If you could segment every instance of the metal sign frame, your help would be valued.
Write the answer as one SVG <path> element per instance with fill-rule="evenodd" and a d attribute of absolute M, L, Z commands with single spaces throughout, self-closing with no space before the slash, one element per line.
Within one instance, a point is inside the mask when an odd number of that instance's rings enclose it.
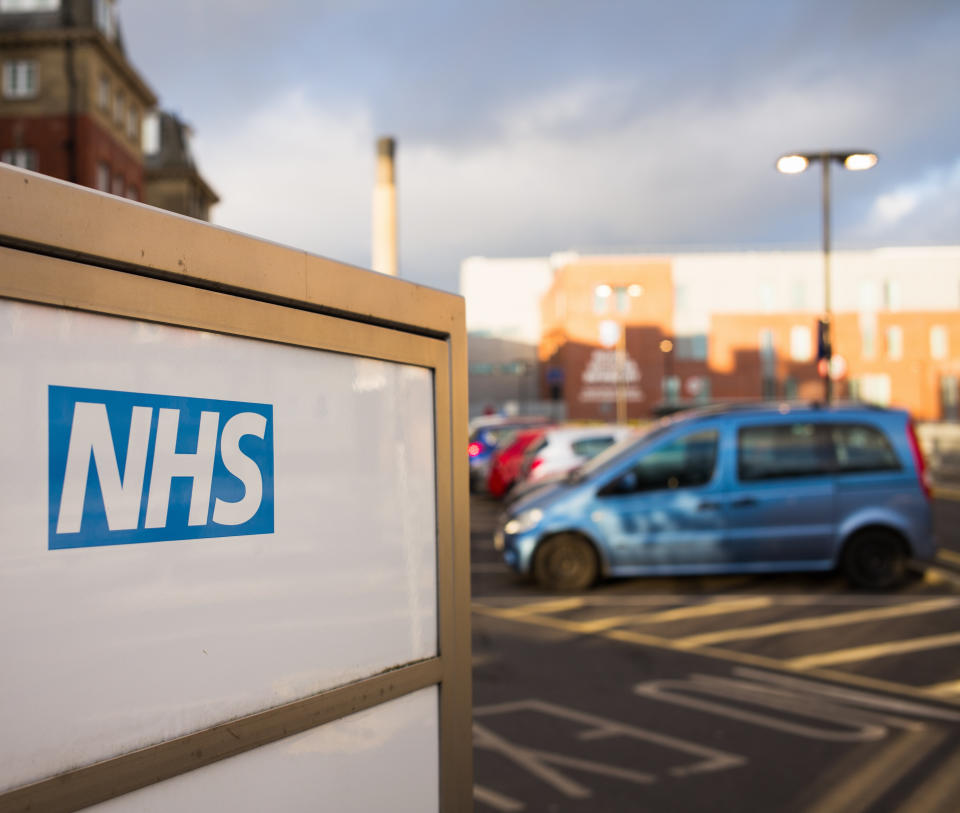
<path fill-rule="evenodd" d="M 472 810 L 472 777 L 469 534 L 467 471 L 467 372 L 464 304 L 461 298 L 243 235 L 12 167 L 0 166 L 0 298 L 53 306 L 426 367 L 433 371 L 436 457 L 438 649 L 437 656 L 171 740 L 76 769 L 0 794 L 0 811 L 74 811 L 236 755 L 430 686 L 439 686 L 440 810 Z"/>

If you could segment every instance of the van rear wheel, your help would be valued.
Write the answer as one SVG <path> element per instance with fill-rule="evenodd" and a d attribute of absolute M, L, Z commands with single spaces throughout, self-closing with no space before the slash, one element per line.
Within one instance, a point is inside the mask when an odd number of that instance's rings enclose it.
<path fill-rule="evenodd" d="M 842 565 L 843 571 L 850 582 L 857 587 L 876 590 L 892 588 L 902 583 L 906 579 L 908 559 L 904 543 L 898 535 L 885 529 L 878 528 L 862 531 L 851 538 L 844 549 Z"/>
<path fill-rule="evenodd" d="M 575 534 L 560 534 L 544 541 L 537 550 L 533 569 L 534 577 L 538 584 L 547 589 L 568 592 L 584 590 L 592 586 L 597 578 L 599 568 L 596 554 L 592 546 L 585 538 Z"/>

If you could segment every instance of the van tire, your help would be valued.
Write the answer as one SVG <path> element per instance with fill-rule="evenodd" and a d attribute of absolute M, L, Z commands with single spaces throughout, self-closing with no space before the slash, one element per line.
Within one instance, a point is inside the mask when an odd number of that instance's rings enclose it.
<path fill-rule="evenodd" d="M 900 585 L 906 580 L 908 569 L 908 554 L 903 540 L 897 533 L 885 528 L 868 528 L 857 533 L 849 539 L 844 548 L 842 558 L 842 570 L 849 581 L 856 587 L 872 590 L 889 589 Z"/>
<path fill-rule="evenodd" d="M 538 548 L 534 559 L 533 574 L 537 583 L 545 589 L 564 592 L 582 591 L 591 587 L 597 579 L 599 568 L 597 555 L 591 543 L 580 535 L 572 533 L 564 533 L 549 538 L 543 541 Z"/>

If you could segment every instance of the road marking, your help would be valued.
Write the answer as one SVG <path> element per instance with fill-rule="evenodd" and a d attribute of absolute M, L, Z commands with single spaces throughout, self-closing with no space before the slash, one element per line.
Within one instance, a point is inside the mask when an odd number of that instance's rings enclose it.
<path fill-rule="evenodd" d="M 946 731 L 926 730 L 906 734 L 894 741 L 880 755 L 870 759 L 862 770 L 852 773 L 845 771 L 846 778 L 814 804 L 803 806 L 813 813 L 857 813 L 868 810 L 908 773 L 928 756 L 946 738 Z M 856 759 L 862 759 L 862 755 L 856 752 Z"/>
<path fill-rule="evenodd" d="M 693 774 L 725 770 L 742 766 L 747 763 L 747 759 L 740 755 L 730 753 L 668 735 L 636 727 L 619 721 L 601 717 L 537 699 L 528 699 L 474 708 L 474 717 L 482 717 L 521 712 L 534 712 L 570 721 L 583 726 L 585 730 L 580 733 L 578 739 L 586 741 L 620 737 L 642 741 L 697 757 L 698 761 L 690 764 L 675 766 L 669 770 L 672 775 L 680 777 Z"/>
<path fill-rule="evenodd" d="M 960 565 L 960 553 L 949 549 L 941 549 L 936 553 L 936 558 L 948 563 Z"/>
<path fill-rule="evenodd" d="M 788 661 L 715 647 L 704 647 L 694 650 L 679 649 L 671 639 L 630 630 L 610 630 L 598 634 L 602 637 L 626 643 L 688 654 L 781 672 L 801 672 L 805 675 L 870 690 L 925 700 L 935 699 L 950 705 L 960 705 L 960 696 L 946 695 L 932 695 L 920 687 L 863 675 L 828 669 L 797 669 Z M 510 619 L 522 623 L 576 633 L 575 623 L 546 616 L 527 615 Z M 502 619 L 504 610 L 476 603 L 472 607 L 477 614 Z"/>
<path fill-rule="evenodd" d="M 926 686 L 924 690 L 934 695 L 941 696 L 960 695 L 960 680 L 954 680 Z"/>
<path fill-rule="evenodd" d="M 580 631 L 588 634 L 602 631 L 629 624 L 641 623 L 648 624 L 662 623 L 693 618 L 705 617 L 767 608 L 773 605 L 773 599 L 767 595 L 726 601 L 713 601 L 651 613 L 614 616 L 586 622 L 576 622 Z"/>
<path fill-rule="evenodd" d="M 787 691 L 757 684 L 703 675 L 694 675 L 690 680 L 661 680 L 638 684 L 633 687 L 634 694 L 655 700 L 667 702 L 805 738 L 833 742 L 869 742 L 884 738 L 888 732 L 887 727 L 867 718 L 865 714 L 843 708 L 834 702 L 815 702 Z M 696 693 L 779 711 L 788 711 L 793 718 L 805 718 L 832 724 L 831 728 L 818 727 L 724 703 L 692 696 Z"/>
<path fill-rule="evenodd" d="M 515 618 L 535 614 L 560 612 L 582 608 L 585 600 L 579 596 L 574 598 L 556 599 L 530 603 L 511 608 L 498 611 L 502 618 Z"/>
<path fill-rule="evenodd" d="M 953 754 L 932 777 L 925 778 L 917 791 L 910 796 L 898 810 L 898 813 L 914 813 L 919 810 L 925 813 L 949 813 L 957 809 L 957 799 L 960 794 L 960 750 L 956 750 Z"/>
<path fill-rule="evenodd" d="M 802 671 L 818 667 L 847 663 L 853 663 L 907 653 L 947 647 L 960 644 L 960 632 L 888 642 L 814 654 L 784 661 L 787 668 Z"/>
<path fill-rule="evenodd" d="M 485 804 L 495 809 L 504 813 L 516 813 L 525 809 L 525 805 L 523 803 L 492 790 L 482 786 L 474 785 L 473 790 L 473 797 L 475 801 Z"/>
<path fill-rule="evenodd" d="M 957 598 L 941 598 L 907 604 L 847 612 L 832 615 L 812 617 L 748 627 L 728 629 L 676 639 L 675 644 L 679 649 L 693 649 L 701 646 L 724 642 L 760 638 L 877 620 L 922 614 L 956 608 L 960 603 Z"/>

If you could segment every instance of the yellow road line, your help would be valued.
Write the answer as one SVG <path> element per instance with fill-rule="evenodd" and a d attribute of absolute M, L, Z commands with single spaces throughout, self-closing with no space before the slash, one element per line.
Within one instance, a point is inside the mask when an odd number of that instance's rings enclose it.
<path fill-rule="evenodd" d="M 858 662 L 901 654 L 951 646 L 960 644 L 960 632 L 888 642 L 814 654 L 792 659 L 785 662 L 788 668 L 803 671 L 817 667 Z"/>
<path fill-rule="evenodd" d="M 558 612 L 583 608 L 585 601 L 582 597 L 572 597 L 570 598 L 549 600 L 525 604 L 515 607 L 500 610 L 498 614 L 505 618 L 515 618 L 527 615 Z"/>
<path fill-rule="evenodd" d="M 579 622 L 579 630 L 587 634 L 600 632 L 627 624 L 641 623 L 646 624 L 664 623 L 673 621 L 735 613 L 767 608 L 774 604 L 773 598 L 767 595 L 726 601 L 715 601 L 656 612 L 631 614 L 604 618 L 586 622 Z"/>
<path fill-rule="evenodd" d="M 956 608 L 960 604 L 960 600 L 951 597 L 918 602 L 839 613 L 831 615 L 811 617 L 750 627 L 728 629 L 686 637 L 675 640 L 676 646 L 682 649 L 691 649 L 706 645 L 730 641 L 752 639 L 878 620 L 926 613 Z"/>
<path fill-rule="evenodd" d="M 936 559 L 953 564 L 960 564 L 960 554 L 950 549 L 940 549 L 936 555 Z"/>
<path fill-rule="evenodd" d="M 867 676 L 828 669 L 797 669 L 787 661 L 714 647 L 704 647 L 693 651 L 680 649 L 669 639 L 654 635 L 626 630 L 614 630 L 598 633 L 603 637 L 621 642 L 644 646 L 759 667 L 781 672 L 801 673 L 807 676 L 875 691 L 925 700 L 936 700 L 953 706 L 960 705 L 960 697 L 946 694 L 934 695 L 923 688 Z M 472 607 L 477 614 L 537 626 L 579 634 L 578 623 L 547 616 L 530 615 L 515 617 L 503 616 L 508 610 L 475 603 Z"/>
<path fill-rule="evenodd" d="M 924 690 L 932 694 L 941 696 L 960 695 L 960 680 L 953 680 L 926 686 Z"/>
<path fill-rule="evenodd" d="M 924 729 L 918 732 L 906 734 L 890 743 L 879 755 L 870 759 L 862 769 L 847 776 L 815 803 L 805 808 L 814 813 L 858 813 L 871 809 L 898 782 L 944 741 L 947 732 Z M 911 810 L 927 810 L 919 807 Z"/>
<path fill-rule="evenodd" d="M 956 750 L 932 777 L 927 777 L 918 788 L 900 807 L 898 813 L 914 813 L 919 810 L 925 813 L 938 813 L 956 810 L 958 793 L 960 789 L 960 750 Z"/>

